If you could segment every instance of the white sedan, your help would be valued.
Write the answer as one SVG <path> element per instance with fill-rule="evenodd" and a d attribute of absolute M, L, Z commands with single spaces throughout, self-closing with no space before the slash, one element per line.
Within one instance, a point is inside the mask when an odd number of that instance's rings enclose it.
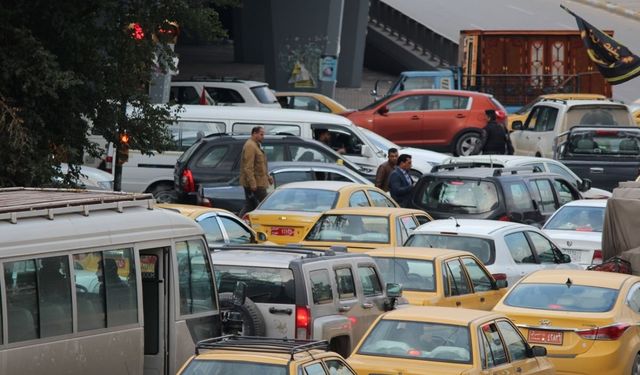
<path fill-rule="evenodd" d="M 570 202 L 559 208 L 547 221 L 542 230 L 560 246 L 563 252 L 569 254 L 574 262 L 581 264 L 584 267 L 594 264 L 598 264 L 602 263 L 602 254 L 601 250 L 602 234 L 604 222 L 604 217 L 607 199 L 598 199 L 596 200 L 582 200 Z"/>
<path fill-rule="evenodd" d="M 561 252 L 560 248 L 539 229 L 529 225 L 511 222 L 490 220 L 460 219 L 452 218 L 428 222 L 415 229 L 404 245 L 412 247 L 426 247 L 443 248 L 469 251 L 480 259 L 492 274 L 502 273 L 507 275 L 508 284 L 512 285 L 523 276 L 540 269 L 549 269 L 564 268 L 581 269 L 580 265 L 571 262 L 571 258 Z"/>

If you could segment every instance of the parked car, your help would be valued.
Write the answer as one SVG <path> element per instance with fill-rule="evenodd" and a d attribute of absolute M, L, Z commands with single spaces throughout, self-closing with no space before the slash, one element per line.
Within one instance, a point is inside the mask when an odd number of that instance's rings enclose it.
<path fill-rule="evenodd" d="M 578 125 L 619 126 L 637 127 L 631 113 L 626 105 L 609 100 L 543 100 L 532 107 L 531 112 L 524 123 L 516 120 L 512 125 L 513 131 L 510 136 L 516 155 L 537 156 L 553 158 L 555 137 Z"/>
<path fill-rule="evenodd" d="M 547 358 L 545 347 L 530 346 L 511 320 L 503 314 L 493 312 L 445 307 L 424 307 L 412 306 L 387 313 L 380 317 L 369 330 L 347 361 L 358 375 L 381 374 L 387 369 L 386 373 L 403 374 L 514 374 L 522 373 L 554 375 L 554 367 Z"/>
<path fill-rule="evenodd" d="M 170 100 L 178 104 L 204 104 L 201 100 L 206 99 L 206 104 L 217 105 L 244 106 L 254 107 L 258 106 L 267 107 L 280 108 L 280 105 L 267 83 L 263 82 L 249 81 L 232 78 L 220 78 L 192 77 L 192 80 L 173 80 L 171 83 Z"/>
<path fill-rule="evenodd" d="M 287 184 L 280 187 L 267 196 L 255 210 L 248 213 L 242 218 L 249 222 L 254 230 L 264 233 L 270 241 L 280 244 L 296 243 L 301 240 L 322 212 L 335 208 L 348 207 L 398 207 L 397 203 L 382 190 L 370 185 L 336 181 L 307 181 Z"/>
<path fill-rule="evenodd" d="M 459 218 L 513 221 L 542 226 L 548 217 L 558 208 L 568 202 L 582 198 L 578 190 L 568 181 L 559 175 L 541 172 L 534 168 L 471 168 L 462 164 L 448 164 L 434 167 L 434 172 L 421 177 L 413 189 L 410 206 L 428 211 L 435 219 L 454 217 Z"/>
<path fill-rule="evenodd" d="M 298 247 L 240 246 L 212 252 L 211 256 L 218 293 L 229 294 L 235 289 L 237 282 L 245 282 L 247 299 L 242 310 L 245 320 L 251 322 L 253 334 L 294 339 L 328 340 L 330 349 L 347 356 L 374 320 L 385 311 L 394 308 L 396 299 L 402 291 L 398 285 L 384 284 L 375 261 L 367 255 L 314 251 Z"/>
<path fill-rule="evenodd" d="M 507 278 L 506 274 L 500 274 L 492 275 L 475 255 L 469 252 L 435 248 L 401 247 L 394 247 L 373 250 L 366 253 L 374 258 L 385 281 L 401 284 L 403 291 L 403 296 L 411 305 L 428 306 L 443 306 L 490 310 L 506 292 Z"/>
<path fill-rule="evenodd" d="M 490 95 L 471 91 L 449 90 L 406 90 L 383 98 L 358 111 L 342 113 L 357 125 L 369 129 L 401 146 L 414 146 L 449 152 L 455 155 L 468 155 L 474 153 L 481 136 L 481 130 L 487 123 L 485 109 L 495 109 L 506 115 L 504 107 Z"/>
<path fill-rule="evenodd" d="M 508 115 L 508 130 L 511 131 L 513 122 L 518 121 L 525 122 L 533 106 L 538 103 L 544 100 L 607 100 L 606 96 L 600 94 L 582 93 L 555 93 L 553 94 L 549 94 L 541 95 L 532 101 L 528 103 L 512 114 Z"/>
<path fill-rule="evenodd" d="M 293 340 L 285 338 L 269 338 L 234 336 L 224 336 L 204 340 L 197 343 L 195 355 L 191 357 L 177 373 L 179 375 L 230 374 L 252 374 L 271 375 L 328 374 L 355 375 L 354 371 L 346 364 L 342 356 L 328 350 L 327 342 L 322 340 Z"/>
<path fill-rule="evenodd" d="M 561 162 L 557 160 L 547 158 L 515 155 L 472 155 L 474 156 L 453 157 L 443 160 L 442 164 L 453 164 L 455 163 L 466 164 L 471 167 L 512 168 L 528 167 L 531 168 L 537 167 L 543 172 L 558 174 L 571 183 L 574 187 L 580 191 L 582 196 L 586 199 L 601 199 L 611 197 L 611 192 L 591 186 L 591 180 L 587 178 L 583 179 L 578 176 L 570 169 Z"/>
<path fill-rule="evenodd" d="M 174 185 L 177 197 L 180 202 L 196 204 L 198 185 L 227 184 L 239 176 L 242 149 L 249 136 L 245 135 L 223 135 L 206 137 L 197 142 L 177 160 L 174 170 Z M 310 162 L 325 163 L 335 165 L 339 162 L 356 174 L 362 170 L 322 143 L 317 141 L 294 136 L 281 136 L 272 135 L 264 137 L 263 148 L 269 163 L 278 162 Z M 370 178 L 376 178 L 372 174 Z"/>
<path fill-rule="evenodd" d="M 423 211 L 414 209 L 383 207 L 357 207 L 351 206 L 347 208 L 341 208 L 325 211 L 315 222 L 304 238 L 305 239 L 298 244 L 314 248 L 328 249 L 334 246 L 344 247 L 351 252 L 362 252 L 376 248 L 402 246 L 410 233 L 420 225 L 433 219 Z"/>
<path fill-rule="evenodd" d="M 560 246 L 563 252 L 571 256 L 573 262 L 578 263 L 584 267 L 602 263 L 602 234 L 604 223 L 604 215 L 608 200 L 603 200 L 583 200 L 570 202 L 558 209 L 545 224 L 542 229 L 554 242 Z"/>
<path fill-rule="evenodd" d="M 341 104 L 329 97 L 318 93 L 306 92 L 276 92 L 275 95 L 283 108 L 307 110 L 338 114 L 345 112 L 347 109 Z"/>
<path fill-rule="evenodd" d="M 342 165 L 318 162 L 274 162 L 268 164 L 268 170 L 274 181 L 273 185 L 269 187 L 268 192 L 285 184 L 294 182 L 315 181 L 337 181 L 350 182 L 367 185 L 373 185 L 369 180 L 347 168 Z M 197 204 L 210 207 L 214 206 L 226 209 L 238 214 L 243 208 L 245 201 L 244 189 L 239 183 L 239 175 L 226 182 L 220 183 L 210 183 L 199 186 L 197 194 Z"/>
<path fill-rule="evenodd" d="M 550 359 L 559 374 L 639 374 L 640 367 L 640 277 L 618 273 L 578 270 L 541 270 L 525 277 L 512 287 L 493 310 L 504 315 L 517 322 L 518 327 L 529 343 L 546 347 Z"/>
<path fill-rule="evenodd" d="M 92 190 L 102 190 L 113 191 L 113 175 L 99 169 L 83 165 L 80 166 L 78 183 L 77 187 Z M 67 174 L 69 171 L 68 164 L 64 163 L 60 163 L 60 170 L 62 174 Z M 61 179 L 56 178 L 56 182 L 61 182 Z"/>
<path fill-rule="evenodd" d="M 452 249 L 467 251 L 475 255 L 486 267 L 493 274 L 505 273 L 510 286 L 523 276 L 537 270 L 547 268 L 570 268 L 577 269 L 581 268 L 577 263 L 571 263 L 569 255 L 563 253 L 558 246 L 543 232 L 533 226 L 503 221 L 463 219 L 447 219 L 428 222 L 415 229 L 404 245 L 408 247 L 428 247 Z"/>

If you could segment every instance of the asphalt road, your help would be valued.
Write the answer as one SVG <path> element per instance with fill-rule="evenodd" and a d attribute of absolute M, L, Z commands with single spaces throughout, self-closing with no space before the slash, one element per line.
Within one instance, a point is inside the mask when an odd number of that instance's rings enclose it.
<path fill-rule="evenodd" d="M 538 0 L 430 0 L 383 0 L 383 1 L 453 41 L 458 42 L 460 30 L 469 29 L 521 30 L 531 29 L 578 30 L 574 17 L 559 7 L 561 3 L 596 27 L 614 31 L 616 40 L 625 45 L 636 54 L 640 56 L 640 21 L 612 13 L 600 8 L 573 1 Z M 613 87 L 613 97 L 628 103 L 640 98 L 640 76 L 630 81 Z"/>

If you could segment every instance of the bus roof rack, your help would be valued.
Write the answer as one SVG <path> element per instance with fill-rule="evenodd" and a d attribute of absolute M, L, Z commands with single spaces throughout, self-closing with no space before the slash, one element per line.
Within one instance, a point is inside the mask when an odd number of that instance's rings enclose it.
<path fill-rule="evenodd" d="M 263 353 L 280 353 L 291 354 L 291 360 L 296 353 L 307 352 L 314 349 L 324 350 L 328 350 L 329 344 L 327 340 L 306 340 L 282 338 L 271 338 L 251 336 L 228 335 L 204 340 L 197 343 L 195 351 L 196 355 L 200 355 L 200 350 L 221 349 L 228 350 L 247 351 Z"/>

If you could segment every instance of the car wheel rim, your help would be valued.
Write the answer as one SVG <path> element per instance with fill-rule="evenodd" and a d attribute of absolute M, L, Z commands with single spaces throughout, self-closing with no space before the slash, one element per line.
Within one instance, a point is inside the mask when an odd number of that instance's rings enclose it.
<path fill-rule="evenodd" d="M 632 371 L 632 375 L 639 375 L 640 373 L 640 356 L 638 355 L 636 355 L 635 362 L 634 360 Z"/>
<path fill-rule="evenodd" d="M 159 192 L 159 193 L 155 195 L 156 202 L 159 203 L 174 203 L 175 199 L 173 195 L 169 192 L 167 191 L 163 191 L 165 192 Z"/>
<path fill-rule="evenodd" d="M 472 154 L 475 149 L 477 144 L 478 144 L 478 138 L 473 136 L 471 136 L 461 141 L 460 154 L 463 156 L 468 156 Z"/>

